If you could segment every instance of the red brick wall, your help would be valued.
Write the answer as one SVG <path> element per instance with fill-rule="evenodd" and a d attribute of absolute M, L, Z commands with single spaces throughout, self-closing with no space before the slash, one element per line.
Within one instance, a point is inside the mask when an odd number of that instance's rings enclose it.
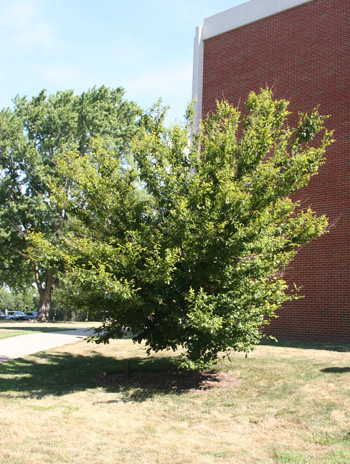
<path fill-rule="evenodd" d="M 327 161 L 307 187 L 299 191 L 298 195 L 321 214 L 326 214 L 334 225 L 330 231 L 301 250 L 286 272 L 287 280 L 303 287 L 304 298 L 285 305 L 279 312 L 280 317 L 272 322 L 269 331 L 279 339 L 312 340 L 335 342 L 350 342 L 350 156 L 350 0 L 314 0 L 307 3 L 209 39 L 204 42 L 203 99 L 203 116 L 215 108 L 215 100 L 224 98 L 236 105 L 245 101 L 249 92 L 267 85 L 274 90 L 275 98 L 285 98 L 291 102 L 290 110 L 296 114 L 300 111 L 307 112 L 320 103 L 320 113 L 332 115 L 326 125 L 334 131 L 335 144 L 327 150 Z"/>

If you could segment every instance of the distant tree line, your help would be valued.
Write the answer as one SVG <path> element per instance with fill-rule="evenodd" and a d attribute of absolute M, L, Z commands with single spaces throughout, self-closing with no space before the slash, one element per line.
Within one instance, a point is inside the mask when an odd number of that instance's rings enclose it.
<path fill-rule="evenodd" d="M 17 310 L 25 312 L 37 310 L 39 300 L 39 296 L 35 289 L 31 288 L 27 289 L 22 292 L 11 292 L 7 287 L 2 287 L 0 290 L 0 311 L 5 312 L 5 309 L 9 311 Z"/>
<path fill-rule="evenodd" d="M 30 311 L 37 311 L 40 299 L 39 295 L 34 287 L 29 288 L 22 291 L 13 292 L 6 287 L 2 287 L 0 290 L 0 311 L 5 313 L 5 310 L 10 311 L 20 311 L 27 313 Z M 48 317 L 49 321 L 79 321 L 92 320 L 90 314 L 90 318 L 87 310 L 72 310 L 62 305 L 54 298 L 51 305 Z"/>

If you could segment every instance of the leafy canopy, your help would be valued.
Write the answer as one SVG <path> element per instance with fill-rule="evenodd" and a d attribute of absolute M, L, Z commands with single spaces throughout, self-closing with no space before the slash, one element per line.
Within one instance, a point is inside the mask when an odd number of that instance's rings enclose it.
<path fill-rule="evenodd" d="M 64 260 L 71 271 L 65 287 L 70 293 L 69 304 L 94 310 L 105 321 L 97 333 L 97 342 L 107 342 L 111 338 L 122 336 L 123 330 L 129 328 L 138 342 L 145 341 L 150 350 L 183 349 L 182 365 L 190 368 L 207 366 L 216 362 L 219 354 L 233 351 L 248 351 L 262 338 L 264 326 L 283 302 L 297 297 L 297 292 L 288 290 L 283 271 L 296 254 L 298 248 L 324 232 L 328 221 L 290 198 L 292 192 L 306 185 L 324 161 L 325 148 L 331 141 L 331 134 L 323 128 L 324 118 L 315 110 L 309 115 L 301 115 L 297 129 L 287 127 L 288 101 L 274 100 L 271 91 L 266 89 L 257 94 L 251 93 L 246 103 L 247 115 L 243 116 L 227 102 L 217 103 L 217 110 L 203 121 L 197 134 L 191 134 L 191 114 L 184 126 L 163 127 L 164 109 L 156 107 L 143 117 L 143 128 L 134 138 L 128 164 L 119 156 L 111 156 L 98 141 L 83 158 L 74 152 L 65 153 L 57 159 L 61 179 L 65 179 L 65 187 L 54 181 L 52 187 L 57 203 L 75 218 L 75 228 L 66 235 L 64 243 L 56 247 L 39 236 L 33 237 L 38 252 Z M 320 131 L 324 134 L 313 142 Z"/>

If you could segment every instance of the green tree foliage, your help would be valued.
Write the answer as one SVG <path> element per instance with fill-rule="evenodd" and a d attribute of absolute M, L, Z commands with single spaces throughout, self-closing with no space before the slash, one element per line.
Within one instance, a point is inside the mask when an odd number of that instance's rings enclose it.
<path fill-rule="evenodd" d="M 216 112 L 203 121 L 198 134 L 189 142 L 191 119 L 182 127 L 176 124 L 167 129 L 163 124 L 164 111 L 159 107 L 144 116 L 143 128 L 134 139 L 132 147 L 133 158 L 126 165 L 119 156 L 111 156 L 99 142 L 83 157 L 71 151 L 57 158 L 61 179 L 53 188 L 57 203 L 75 218 L 75 227 L 66 236 L 63 244 L 56 247 L 42 236 L 32 237 L 37 252 L 64 261 L 71 272 L 65 277 L 65 290 L 69 289 L 71 304 L 99 314 L 105 320 L 97 335 L 98 343 L 121 336 L 125 328 L 129 328 L 138 342 L 145 341 L 149 350 L 184 349 L 183 365 L 190 367 L 204 367 L 216 362 L 219 354 L 233 351 L 248 351 L 262 338 L 264 326 L 283 302 L 297 297 L 297 291 L 288 288 L 282 273 L 300 247 L 325 231 L 327 220 L 289 197 L 292 192 L 306 185 L 324 161 L 325 148 L 331 141 L 331 134 L 323 128 L 324 118 L 315 110 L 309 115 L 301 115 L 297 129 L 287 127 L 288 102 L 282 100 L 274 101 L 270 90 L 262 90 L 259 94 L 251 93 L 246 104 L 247 115 L 243 116 L 227 102 L 218 103 Z"/>
<path fill-rule="evenodd" d="M 54 244 L 59 242 L 69 226 L 68 218 L 64 210 L 52 202 L 48 179 L 57 177 L 56 157 L 65 150 L 74 150 L 83 156 L 89 148 L 90 140 L 96 136 L 104 137 L 104 145 L 107 151 L 123 151 L 136 131 L 139 108 L 133 103 L 123 100 L 123 89 L 92 88 L 76 97 L 71 90 L 47 96 L 45 90 L 30 100 L 16 96 L 13 109 L 7 108 L 0 111 L 0 248 L 1 252 L 0 271 L 0 280 L 14 290 L 36 283 L 40 295 L 39 318 L 44 321 L 48 315 L 52 293 L 59 281 L 58 273 L 64 271 L 64 264 L 56 259 L 50 261 L 45 257 L 40 261 L 33 260 L 30 255 L 28 238 L 30 233 L 36 232 L 40 233 Z"/>
<path fill-rule="evenodd" d="M 0 311 L 5 312 L 5 309 L 10 310 L 17 310 L 21 311 L 25 313 L 29 311 L 35 311 L 37 307 L 38 303 L 38 293 L 33 286 L 28 288 L 23 291 L 14 293 L 10 291 L 5 287 L 0 288 Z"/>

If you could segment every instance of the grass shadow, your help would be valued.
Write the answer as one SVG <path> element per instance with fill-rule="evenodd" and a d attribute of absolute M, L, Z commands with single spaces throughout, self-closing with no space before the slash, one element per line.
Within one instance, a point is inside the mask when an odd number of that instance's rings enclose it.
<path fill-rule="evenodd" d="M 278 340 L 277 342 L 273 340 L 262 340 L 259 345 L 268 346 L 281 347 L 294 348 L 318 350 L 334 351 L 339 352 L 350 352 L 350 344 L 337 344 L 316 342 L 292 341 L 282 341 Z"/>
<path fill-rule="evenodd" d="M 215 385 L 215 377 L 214 373 L 184 372 L 174 371 L 174 366 L 171 357 L 138 357 L 130 358 L 131 373 L 129 377 L 124 376 L 124 369 L 125 359 L 118 359 L 93 352 L 90 356 L 75 355 L 67 353 L 39 354 L 32 357 L 21 358 L 0 364 L 0 395 L 13 393 L 22 397 L 39 399 L 49 395 L 60 396 L 89 389 L 102 388 L 106 391 L 116 393 L 119 401 L 143 401 L 161 393 L 168 394 L 173 393 L 180 394 L 193 389 L 204 389 L 210 379 L 212 387 Z"/>
<path fill-rule="evenodd" d="M 350 373 L 350 367 L 331 367 L 327 368 L 321 369 L 321 372 L 330 373 Z"/>
<path fill-rule="evenodd" d="M 24 332 L 38 332 L 42 333 L 51 332 L 58 332 L 76 330 L 76 328 L 68 327 L 69 328 L 61 327 L 48 327 L 42 326 L 44 327 L 26 326 L 20 326 L 16 325 L 18 326 L 13 326 L 5 327 L 1 326 L 0 329 L 2 331 Z"/>
<path fill-rule="evenodd" d="M 182 371 L 166 370 L 162 372 L 157 371 L 153 372 L 133 372 L 130 377 L 126 377 L 121 374 L 107 375 L 100 376 L 96 381 L 100 384 L 112 387 L 114 391 L 124 394 L 123 401 L 142 401 L 148 398 L 154 394 L 171 394 L 180 395 L 189 391 L 203 392 L 214 388 L 227 389 L 231 389 L 240 385 L 241 381 L 240 379 L 229 374 L 217 372 L 216 370 L 204 371 Z M 117 402 L 113 400 L 106 403 Z"/>

